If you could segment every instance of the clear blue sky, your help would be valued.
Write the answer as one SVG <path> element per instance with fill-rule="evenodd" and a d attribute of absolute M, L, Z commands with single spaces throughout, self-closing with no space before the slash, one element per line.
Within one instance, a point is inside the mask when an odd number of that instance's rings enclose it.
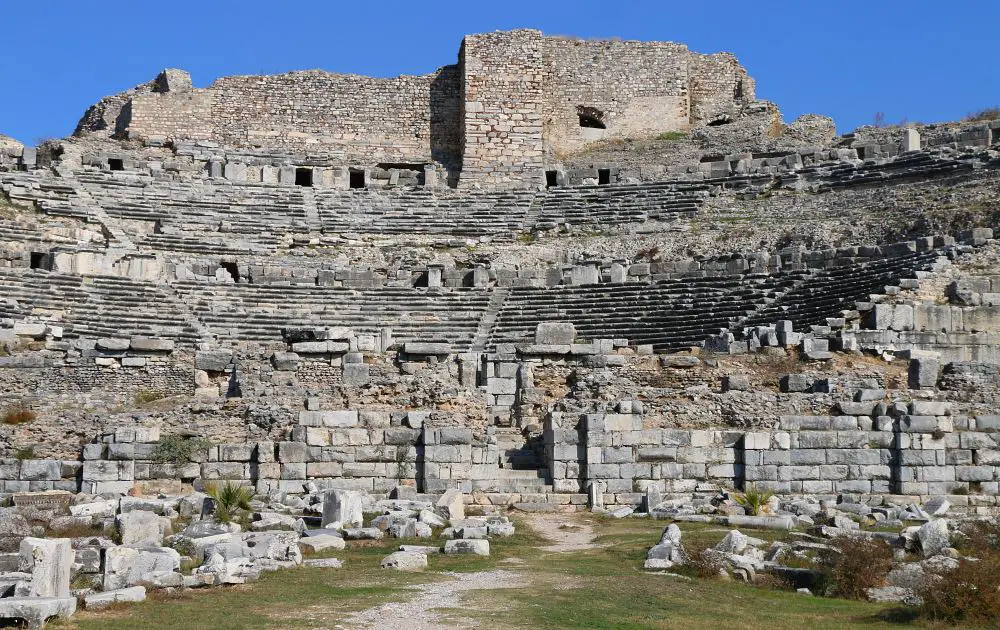
<path fill-rule="evenodd" d="M 377 76 L 425 73 L 455 61 L 462 34 L 521 27 L 536 27 L 549 34 L 683 42 L 696 52 L 732 51 L 757 81 L 758 97 L 777 102 L 788 122 L 800 114 L 814 112 L 833 116 L 841 133 L 872 122 L 876 112 L 884 112 L 886 122 L 953 120 L 988 106 L 1000 106 L 1000 3 L 993 0 L 874 0 L 728 1 L 527 1 L 515 0 L 451 2 L 226 0 L 38 0 L 31 2 L 0 0 L 3 51 L 0 58 L 0 132 L 31 144 L 42 138 L 68 135 L 86 108 L 101 97 L 152 79 L 164 66 L 188 69 L 196 86 L 205 86 L 219 76 L 316 68 Z"/>

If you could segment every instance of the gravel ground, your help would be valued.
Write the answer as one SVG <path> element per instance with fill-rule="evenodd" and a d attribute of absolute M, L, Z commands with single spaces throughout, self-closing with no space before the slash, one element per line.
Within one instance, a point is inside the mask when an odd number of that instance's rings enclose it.
<path fill-rule="evenodd" d="M 352 615 L 342 627 L 361 628 L 368 630 L 419 630 L 445 628 L 474 628 L 480 626 L 474 620 L 450 620 L 446 623 L 440 619 L 435 609 L 461 609 L 460 594 L 467 591 L 522 587 L 527 583 L 521 574 L 503 569 L 472 573 L 444 573 L 454 579 L 413 587 L 419 594 L 409 601 L 387 603 Z"/>

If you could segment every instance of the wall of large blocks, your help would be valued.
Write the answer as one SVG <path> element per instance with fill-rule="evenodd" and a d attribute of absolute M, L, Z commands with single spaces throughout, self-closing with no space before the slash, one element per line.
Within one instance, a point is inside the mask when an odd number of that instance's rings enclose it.
<path fill-rule="evenodd" d="M 937 494 L 1000 494 L 1000 415 L 952 416 L 948 402 L 914 401 L 897 409 L 895 415 L 879 415 L 879 402 L 840 403 L 842 416 L 781 416 L 778 426 L 770 430 L 699 430 L 644 427 L 641 413 L 590 414 L 580 415 L 553 413 L 546 422 L 546 453 L 556 492 L 580 492 L 597 483 L 609 494 L 636 493 L 651 489 L 661 492 L 688 492 L 722 487 L 741 488 L 748 484 L 782 493 L 807 494 L 853 493 L 922 495 Z"/>

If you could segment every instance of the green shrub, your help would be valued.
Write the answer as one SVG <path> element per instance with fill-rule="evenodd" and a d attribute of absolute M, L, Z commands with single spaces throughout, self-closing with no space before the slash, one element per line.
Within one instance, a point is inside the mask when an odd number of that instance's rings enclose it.
<path fill-rule="evenodd" d="M 26 403 L 20 401 L 7 408 L 3 416 L 3 423 L 9 425 L 16 425 L 28 423 L 35 420 L 37 416 Z"/>
<path fill-rule="evenodd" d="M 975 559 L 961 558 L 956 569 L 942 572 L 939 580 L 929 580 L 917 593 L 923 601 L 921 608 L 922 615 L 933 620 L 952 624 L 956 627 L 967 624 L 981 624 L 985 627 L 1000 627 L 1000 591 L 997 586 L 997 577 L 1000 573 L 1000 553 L 991 551 Z"/>
<path fill-rule="evenodd" d="M 206 493 L 215 500 L 215 517 L 221 523 L 228 523 L 234 520 L 247 520 L 251 509 L 250 502 L 253 498 L 254 493 L 252 488 L 235 482 L 228 481 L 221 485 L 213 483 L 206 486 Z"/>
<path fill-rule="evenodd" d="M 663 141 L 675 141 L 683 139 L 688 135 L 683 132 L 675 131 L 667 131 L 661 133 L 656 136 L 657 139 Z"/>
<path fill-rule="evenodd" d="M 851 599 L 867 599 L 867 589 L 884 585 L 887 574 L 892 568 L 893 559 L 891 547 L 881 539 L 871 538 L 844 538 L 835 544 L 837 551 L 830 554 L 827 558 L 829 569 L 829 581 L 834 595 Z"/>
<path fill-rule="evenodd" d="M 152 460 L 161 463 L 171 463 L 175 465 L 182 466 L 196 460 L 195 453 L 202 453 L 212 446 L 209 440 L 199 437 L 188 437 L 175 434 L 163 437 L 155 446 L 152 453 Z"/>
<path fill-rule="evenodd" d="M 166 398 L 167 396 L 165 393 L 157 390 L 140 390 L 135 397 L 135 404 L 140 405 L 145 404 Z"/>
<path fill-rule="evenodd" d="M 769 502 L 774 495 L 773 491 L 765 490 L 758 490 L 755 484 L 748 484 L 743 494 L 738 494 L 734 496 L 734 500 L 745 509 L 748 514 L 756 516 L 765 514 L 769 509 Z"/>
<path fill-rule="evenodd" d="M 27 446 L 21 447 L 14 450 L 13 457 L 16 459 L 21 461 L 35 458 L 35 450 L 33 445 L 29 445 Z"/>

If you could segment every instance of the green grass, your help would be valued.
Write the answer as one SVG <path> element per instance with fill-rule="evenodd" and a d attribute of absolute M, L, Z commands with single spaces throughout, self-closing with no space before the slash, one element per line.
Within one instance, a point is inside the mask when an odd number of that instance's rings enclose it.
<path fill-rule="evenodd" d="M 736 583 L 647 573 L 641 570 L 647 548 L 656 542 L 667 522 L 635 519 L 617 520 L 587 516 L 598 534 L 599 549 L 563 553 L 541 552 L 545 540 L 520 521 L 515 538 L 491 541 L 491 558 L 435 555 L 429 558 L 430 569 L 423 573 L 404 573 L 379 569 L 380 559 L 406 541 L 393 540 L 348 542 L 348 550 L 316 554 L 344 559 L 345 567 L 338 570 L 299 568 L 264 575 L 256 584 L 154 595 L 149 601 L 93 613 L 83 612 L 60 626 L 84 629 L 103 629 L 280 628 L 334 627 L 355 611 L 413 596 L 406 587 L 448 578 L 440 572 L 480 571 L 499 567 L 522 574 L 529 586 L 469 593 L 456 603 L 456 610 L 439 611 L 445 624 L 448 619 L 471 618 L 482 623 L 482 627 L 624 629 L 639 628 L 732 629 L 767 627 L 774 630 L 807 628 L 811 630 L 863 628 L 936 627 L 909 620 L 908 613 L 890 606 L 811 596 Z M 718 526 L 681 524 L 688 549 L 704 548 L 720 540 L 727 529 Z M 747 531 L 767 541 L 786 538 L 787 532 Z"/>
<path fill-rule="evenodd" d="M 656 137 L 657 139 L 663 141 L 675 141 L 680 140 L 688 136 L 686 133 L 677 131 L 668 131 L 660 133 Z"/>

